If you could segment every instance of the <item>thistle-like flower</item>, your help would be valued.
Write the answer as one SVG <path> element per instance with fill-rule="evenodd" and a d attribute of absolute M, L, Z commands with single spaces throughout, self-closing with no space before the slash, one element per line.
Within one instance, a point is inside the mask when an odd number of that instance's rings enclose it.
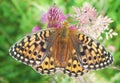
<path fill-rule="evenodd" d="M 48 12 L 43 15 L 42 20 L 43 23 L 48 23 L 48 28 L 55 27 L 60 28 L 61 27 L 61 23 L 66 19 L 66 17 L 57 6 L 56 7 L 55 5 L 51 7 Z"/>

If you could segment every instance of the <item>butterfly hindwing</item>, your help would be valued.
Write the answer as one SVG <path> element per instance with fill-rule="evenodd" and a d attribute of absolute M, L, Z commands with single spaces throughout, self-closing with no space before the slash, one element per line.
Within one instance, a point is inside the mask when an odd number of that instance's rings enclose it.
<path fill-rule="evenodd" d="M 69 59 L 68 59 L 67 63 L 65 67 L 64 73 L 72 77 L 78 77 L 82 75 L 87 72 L 88 72 L 88 70 L 84 68 L 83 67 L 80 63 L 78 59 L 77 54 L 75 50 L 76 49 L 72 49 L 71 53 L 69 54 L 71 54 Z"/>
<path fill-rule="evenodd" d="M 42 63 L 37 65 L 33 66 L 33 70 L 34 68 L 38 73 L 45 74 L 51 74 L 56 72 L 56 68 L 54 64 L 54 58 L 50 56 L 47 56 Z"/>
<path fill-rule="evenodd" d="M 47 49 L 49 49 L 52 43 L 53 43 L 50 38 L 51 38 L 52 35 L 53 41 L 56 36 L 53 35 L 56 35 L 55 31 L 57 30 L 55 29 L 49 29 L 45 30 L 41 30 L 35 33 L 29 34 L 31 35 L 26 36 L 23 38 L 18 42 L 11 47 L 9 51 L 11 56 L 20 61 L 20 62 L 24 62 L 22 63 L 32 66 L 39 64 L 41 64 L 43 60 L 44 60 L 47 55 Z"/>
<path fill-rule="evenodd" d="M 79 60 L 81 64 L 84 68 L 91 69 L 97 69 L 102 68 L 110 64 L 112 64 L 113 60 L 113 58 L 109 52 L 107 51 L 106 50 L 102 45 L 99 45 L 101 44 L 95 41 L 91 38 L 90 37 L 85 35 L 81 33 L 79 33 L 75 36 L 78 36 L 74 38 L 73 39 L 78 42 L 74 42 L 73 40 L 74 46 L 77 50 Z"/>

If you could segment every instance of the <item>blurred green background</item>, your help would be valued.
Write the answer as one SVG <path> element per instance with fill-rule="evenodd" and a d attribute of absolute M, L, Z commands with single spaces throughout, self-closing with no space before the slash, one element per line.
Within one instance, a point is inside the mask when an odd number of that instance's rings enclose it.
<path fill-rule="evenodd" d="M 0 0 L 0 83 L 77 83 L 103 83 L 120 83 L 120 37 L 120 0 Z M 41 14 L 42 16 L 44 11 L 45 13 L 49 8 L 51 6 L 55 3 L 57 4 L 59 8 L 61 8 L 64 13 L 68 13 L 72 12 L 72 6 L 82 7 L 81 6 L 86 2 L 87 2 L 96 8 L 99 14 L 100 13 L 106 15 L 114 20 L 114 22 L 110 24 L 110 26 L 109 27 L 118 33 L 118 36 L 116 36 L 104 42 L 106 48 L 111 45 L 116 49 L 113 53 L 113 51 L 110 52 L 113 54 L 114 60 L 114 64 L 110 67 L 101 70 L 95 71 L 93 71 L 82 77 L 80 78 L 82 79 L 73 78 L 69 78 L 69 77 L 59 73 L 54 76 L 42 75 L 41 75 L 37 73 L 31 68 L 17 61 L 10 56 L 8 52 L 10 46 L 20 39 L 25 35 L 29 33 L 31 33 L 32 28 L 36 25 L 38 25 L 43 26 L 40 24 Z"/>

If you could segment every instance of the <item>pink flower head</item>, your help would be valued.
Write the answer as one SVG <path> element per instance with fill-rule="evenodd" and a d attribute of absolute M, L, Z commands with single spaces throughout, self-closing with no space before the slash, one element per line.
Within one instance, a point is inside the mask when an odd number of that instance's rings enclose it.
<path fill-rule="evenodd" d="M 88 5 L 84 5 L 80 10 L 78 7 L 73 7 L 73 9 L 75 13 L 76 16 L 75 16 L 77 20 L 80 20 L 78 21 L 82 24 L 86 24 L 90 23 L 90 22 L 95 20 L 96 18 L 96 10 L 94 8 L 87 4 Z"/>
<path fill-rule="evenodd" d="M 42 20 L 42 22 L 47 22 L 48 24 L 48 28 L 55 27 L 60 28 L 61 27 L 61 23 L 67 18 L 65 16 L 58 7 L 54 6 L 52 6 L 47 13 L 43 15 Z"/>
<path fill-rule="evenodd" d="M 89 5 L 86 5 L 82 7 L 81 11 L 82 13 L 81 14 L 81 18 L 82 16 L 84 20 L 85 18 L 88 23 L 91 21 L 94 21 L 96 18 L 96 10 Z M 84 23 L 84 22 L 83 21 L 83 23 Z"/>
<path fill-rule="evenodd" d="M 84 4 L 82 8 L 81 6 L 81 9 L 77 7 L 73 7 L 73 9 L 75 13 L 76 14 L 70 16 L 74 18 L 75 19 L 73 20 L 78 22 L 76 26 L 78 26 L 76 27 L 80 29 L 79 30 L 85 34 L 89 35 L 93 38 L 95 39 L 102 38 L 100 37 L 102 32 L 103 34 L 105 31 L 106 30 L 107 30 L 110 23 L 113 22 L 111 19 L 106 16 L 98 15 L 97 14 L 96 10 L 91 6 L 89 4 L 85 4 L 85 6 Z M 114 34 L 111 34 L 110 33 L 111 32 L 109 31 L 108 31 L 109 33 L 108 33 L 106 33 L 106 39 L 108 39 L 108 36 L 110 34 L 110 36 L 112 38 L 113 35 L 116 36 L 117 34 L 118 33 L 112 32 Z"/>
<path fill-rule="evenodd" d="M 40 30 L 41 28 L 38 26 L 34 26 L 32 30 L 32 32 L 36 32 Z"/>

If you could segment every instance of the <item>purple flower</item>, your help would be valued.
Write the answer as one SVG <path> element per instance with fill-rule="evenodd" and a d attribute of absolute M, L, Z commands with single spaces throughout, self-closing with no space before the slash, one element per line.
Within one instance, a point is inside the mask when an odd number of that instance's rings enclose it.
<path fill-rule="evenodd" d="M 40 30 L 41 28 L 38 26 L 34 26 L 32 30 L 32 32 L 36 32 Z"/>
<path fill-rule="evenodd" d="M 59 28 L 61 27 L 61 23 L 67 18 L 65 16 L 57 6 L 52 6 L 48 11 L 48 12 L 44 14 L 42 18 L 42 22 L 45 23 L 45 22 L 48 23 L 48 28 L 54 27 Z"/>

